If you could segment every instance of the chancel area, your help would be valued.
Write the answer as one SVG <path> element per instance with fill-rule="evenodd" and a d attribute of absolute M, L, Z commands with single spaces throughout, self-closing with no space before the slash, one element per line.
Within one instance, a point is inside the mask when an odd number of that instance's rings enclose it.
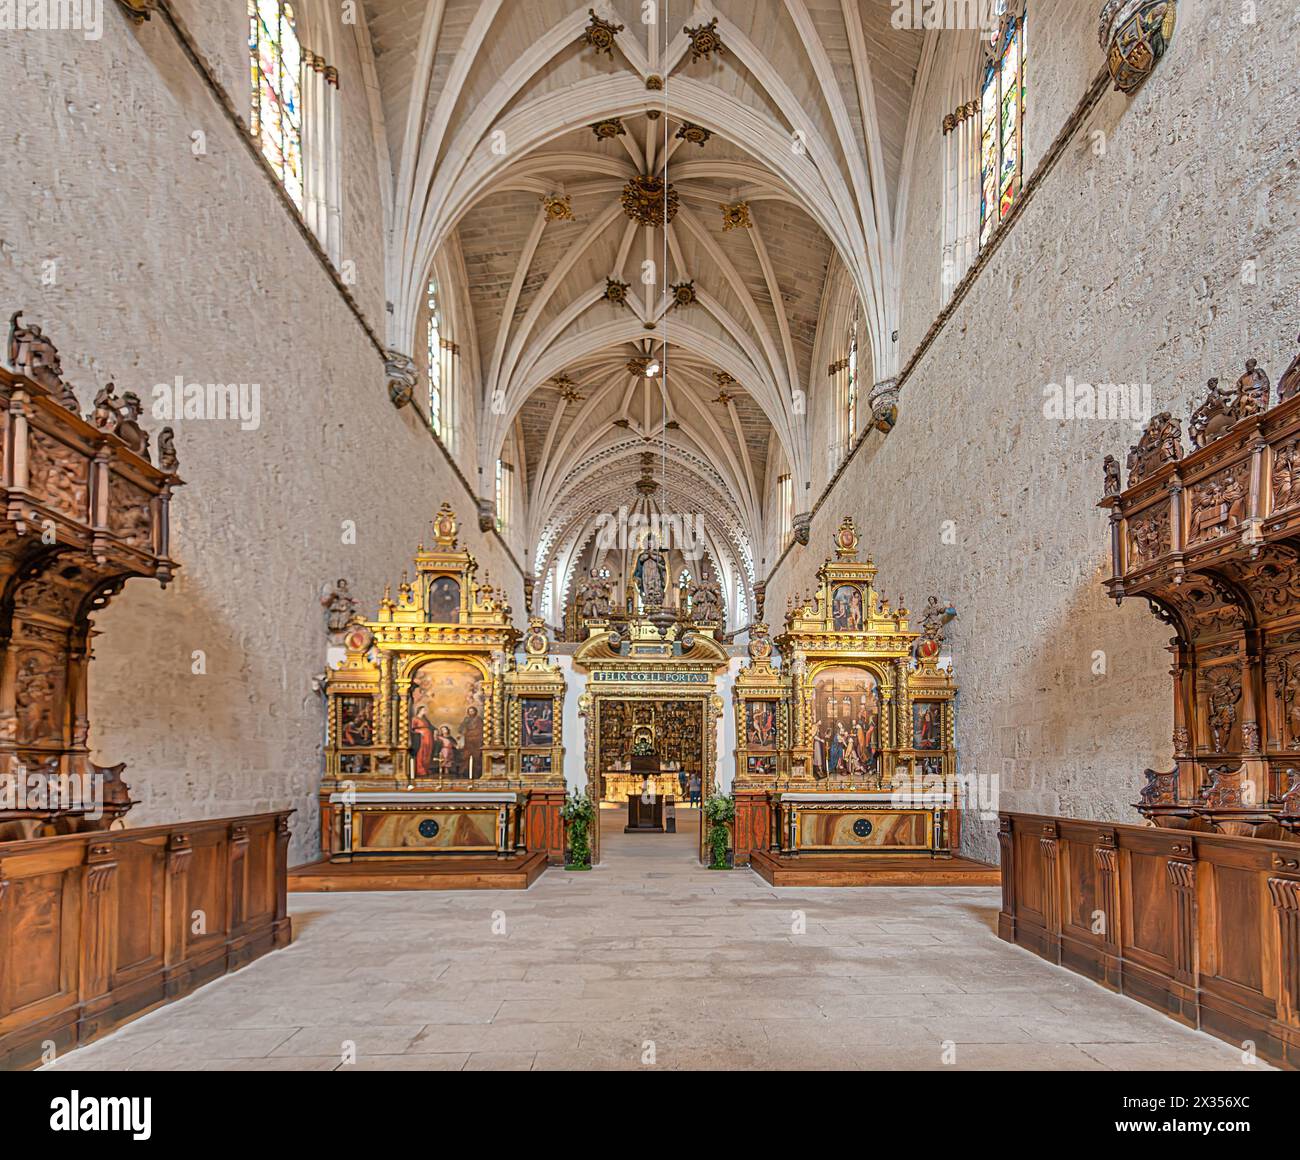
<path fill-rule="evenodd" d="M 0 766 L 0 1068 L 16 1070 L 448 1070 L 1263 1071 L 1300 1064 L 1300 227 L 1295 196 L 1297 11 L 1174 0 L 990 0 L 976 4 L 788 0 L 536 1 L 114 0 L 0 23 L 10 135 L 0 183 Z"/>

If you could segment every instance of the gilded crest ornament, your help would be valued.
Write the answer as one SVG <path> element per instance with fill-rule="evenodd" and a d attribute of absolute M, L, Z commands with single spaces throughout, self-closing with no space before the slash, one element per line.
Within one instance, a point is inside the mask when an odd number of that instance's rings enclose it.
<path fill-rule="evenodd" d="M 621 202 L 627 216 L 642 225 L 657 228 L 673 221 L 679 209 L 679 199 L 675 188 L 661 177 L 649 175 L 641 175 L 631 179 L 624 187 Z"/>
<path fill-rule="evenodd" d="M 1117 91 L 1132 93 L 1148 78 L 1166 51 L 1174 31 L 1176 16 L 1176 0 L 1107 0 L 1101 11 L 1099 26 L 1099 41 L 1106 54 L 1108 68 Z"/>
<path fill-rule="evenodd" d="M 589 9 L 589 22 L 583 33 L 583 41 L 596 52 L 612 55 L 616 35 L 624 29 L 624 25 L 605 20 L 598 16 L 593 9 Z"/>
<path fill-rule="evenodd" d="M 648 91 L 662 91 L 664 86 L 663 78 L 657 74 L 650 74 L 645 81 L 645 86 Z"/>
<path fill-rule="evenodd" d="M 684 26 L 682 31 L 690 38 L 692 62 L 710 57 L 715 52 L 721 55 L 726 51 L 717 28 L 718 20 L 715 16 L 708 24 L 702 24 L 694 27 Z"/>
<path fill-rule="evenodd" d="M 558 221 L 569 221 L 574 220 L 570 195 L 547 195 L 541 198 L 547 220 L 551 222 Z"/>
<path fill-rule="evenodd" d="M 869 397 L 869 403 L 871 414 L 871 427 L 887 435 L 896 424 L 898 412 L 899 389 L 896 377 L 874 384 Z"/>
<path fill-rule="evenodd" d="M 625 134 L 626 130 L 621 119 L 616 117 L 597 122 L 591 126 L 593 133 L 598 140 L 609 140 Z"/>
<path fill-rule="evenodd" d="M 723 231 L 730 231 L 737 228 L 752 228 L 752 224 L 749 205 L 745 200 L 734 203 L 719 203 L 719 207 L 722 212 L 723 226 Z"/>
<path fill-rule="evenodd" d="M 444 501 L 435 516 L 433 523 L 435 542 L 438 547 L 450 550 L 455 550 L 457 543 L 458 525 L 456 517 L 449 504 Z"/>
<path fill-rule="evenodd" d="M 853 518 L 846 515 L 843 519 L 835 534 L 834 543 L 835 556 L 837 560 L 855 560 L 858 552 L 859 538 Z"/>
<path fill-rule="evenodd" d="M 683 122 L 675 136 L 684 141 L 695 144 L 702 148 L 712 135 L 712 131 L 691 122 Z"/>

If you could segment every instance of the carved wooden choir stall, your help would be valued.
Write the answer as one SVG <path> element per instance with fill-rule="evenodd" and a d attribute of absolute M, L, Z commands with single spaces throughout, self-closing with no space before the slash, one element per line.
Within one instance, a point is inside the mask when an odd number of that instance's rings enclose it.
<path fill-rule="evenodd" d="M 931 598 L 921 630 L 910 630 L 906 608 L 891 609 L 875 590 L 875 564 L 858 560 L 859 539 L 852 519 L 846 517 L 835 535 L 835 554 L 817 572 L 818 589 L 787 612 L 785 631 L 776 639 L 782 665 L 775 667 L 766 624 L 752 629 L 748 661 L 733 685 L 737 743 L 735 775 L 735 861 L 750 862 L 765 878 L 796 863 L 811 871 L 810 856 L 916 856 L 949 859 L 958 842 L 954 725 L 955 686 L 950 670 L 938 667 L 943 624 L 955 614 Z M 831 875 L 847 884 L 848 861 L 827 862 Z"/>
<path fill-rule="evenodd" d="M 1270 380 L 1253 358 L 1232 388 L 1210 379 L 1207 397 L 1192 415 L 1188 432 L 1194 449 L 1184 455 L 1180 421 L 1167 412 L 1154 416 L 1129 454 L 1127 487 L 1121 490 L 1118 461 L 1107 455 L 1104 507 L 1110 510 L 1113 574 L 1106 585 L 1116 601 L 1140 596 L 1173 631 L 1174 768 L 1166 772 L 1148 770 L 1137 808 L 1157 825 L 1300 842 L 1300 355 L 1279 382 L 1277 405 L 1271 406 Z"/>
<path fill-rule="evenodd" d="M 328 736 L 325 773 L 320 791 L 322 844 L 333 864 L 459 858 L 512 861 L 522 871 L 521 887 L 563 855 L 563 750 L 561 729 L 565 680 L 552 660 L 542 620 L 533 618 L 523 640 L 523 662 L 515 663 L 519 635 L 502 592 L 477 581 L 477 561 L 457 544 L 457 521 L 445 503 L 434 520 L 434 547 L 417 549 L 414 581 L 403 577 L 395 598 L 386 590 L 376 620 L 354 618 L 344 635 L 345 659 L 327 676 Z M 418 880 L 420 886 L 503 885 L 499 875 L 476 882 L 470 867 L 463 882 L 448 874 Z M 337 870 L 295 877 L 295 889 L 331 889 Z"/>
<path fill-rule="evenodd" d="M 118 399 L 112 383 L 98 392 L 91 417 L 82 418 L 75 393 L 64 379 L 58 351 L 39 326 L 24 323 L 20 311 L 11 318 L 6 369 L 0 368 L 0 858 L 0 1068 L 35 1066 L 290 940 L 286 910 L 287 812 L 131 830 L 119 829 L 133 804 L 119 765 L 104 769 L 91 763 L 87 701 L 94 615 L 134 576 L 168 582 L 177 566 L 169 554 L 168 509 L 172 491 L 181 484 L 170 428 L 159 433 L 157 466 L 149 460 L 149 438 L 138 422 L 141 401 L 130 391 Z"/>
<path fill-rule="evenodd" d="M 1191 452 L 1183 454 L 1181 422 L 1166 411 L 1153 417 L 1128 455 L 1126 488 L 1115 456 L 1106 456 L 1103 506 L 1110 512 L 1112 575 L 1105 583 L 1116 600 L 1140 596 L 1173 631 L 1173 770 L 1147 772 L 1137 805 L 1149 827 L 1004 813 L 1001 823 L 1003 898 L 999 935 L 1187 1023 L 1239 1045 L 1250 1042 L 1261 1057 L 1291 1069 L 1300 1063 L 1300 586 L 1300 355 L 1279 381 L 1276 406 L 1268 377 L 1253 358 L 1230 388 L 1211 378 L 1206 398 L 1190 417 Z"/>

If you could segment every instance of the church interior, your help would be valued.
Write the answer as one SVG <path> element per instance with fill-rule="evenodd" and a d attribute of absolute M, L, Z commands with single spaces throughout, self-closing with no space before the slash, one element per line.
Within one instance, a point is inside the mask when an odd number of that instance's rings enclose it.
<path fill-rule="evenodd" d="M 9 321 L 0 384 L 0 1069 L 27 1071 L 1274 1071 L 1300 1066 L 1300 227 L 1295 5 L 1150 0 L 107 0 L 0 5 L 10 139 L 0 202 L 0 305 Z"/>

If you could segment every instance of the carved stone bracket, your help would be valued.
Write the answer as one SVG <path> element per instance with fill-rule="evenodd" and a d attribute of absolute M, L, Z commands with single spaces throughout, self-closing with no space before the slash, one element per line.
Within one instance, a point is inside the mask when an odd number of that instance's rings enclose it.
<path fill-rule="evenodd" d="M 418 371 L 413 357 L 391 348 L 385 351 L 385 370 L 390 401 L 399 410 L 411 403 L 418 378 Z"/>
<path fill-rule="evenodd" d="M 873 384 L 868 400 L 871 413 L 871 425 L 877 430 L 887 434 L 892 430 L 896 423 L 898 411 L 899 389 L 897 378 L 893 377 Z"/>
<path fill-rule="evenodd" d="M 1106 54 L 1107 65 L 1117 91 L 1132 93 L 1149 77 L 1164 54 L 1173 35 L 1176 17 L 1176 0 L 1106 0 L 1101 11 L 1099 25 L 1099 41 Z"/>

